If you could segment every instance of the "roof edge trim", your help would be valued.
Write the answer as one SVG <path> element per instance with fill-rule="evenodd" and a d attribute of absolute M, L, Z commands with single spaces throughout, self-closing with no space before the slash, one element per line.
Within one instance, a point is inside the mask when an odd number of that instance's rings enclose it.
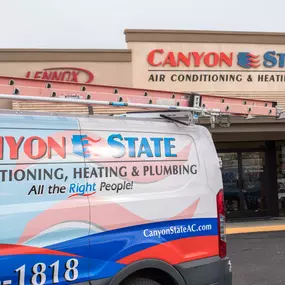
<path fill-rule="evenodd" d="M 147 30 L 129 29 L 124 30 L 126 42 L 179 42 L 202 43 L 238 43 L 261 44 L 285 44 L 285 33 L 267 32 L 226 31 L 197 30 Z"/>

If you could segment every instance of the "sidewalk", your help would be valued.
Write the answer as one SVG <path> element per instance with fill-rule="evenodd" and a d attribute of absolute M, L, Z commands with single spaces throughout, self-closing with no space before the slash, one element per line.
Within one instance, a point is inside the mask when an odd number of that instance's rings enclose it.
<path fill-rule="evenodd" d="M 227 222 L 226 227 L 226 232 L 228 235 L 245 233 L 262 232 L 283 231 L 285 231 L 285 218 L 281 217 L 283 218 L 272 218 L 268 219 L 260 220 L 236 222 Z"/>

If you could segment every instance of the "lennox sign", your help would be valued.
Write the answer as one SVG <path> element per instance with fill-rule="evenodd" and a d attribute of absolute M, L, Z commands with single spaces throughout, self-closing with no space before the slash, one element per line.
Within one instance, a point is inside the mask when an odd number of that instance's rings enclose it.
<path fill-rule="evenodd" d="M 94 76 L 92 72 L 88 70 L 82 68 L 72 67 L 57 67 L 53 68 L 48 68 L 37 71 L 28 71 L 25 76 L 26 78 L 35 79 L 66 82 L 77 83 L 92 83 L 94 79 Z"/>

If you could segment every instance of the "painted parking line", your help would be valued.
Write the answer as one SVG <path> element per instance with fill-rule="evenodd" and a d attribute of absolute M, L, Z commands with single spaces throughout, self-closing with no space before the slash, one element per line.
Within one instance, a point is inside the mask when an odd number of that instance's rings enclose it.
<path fill-rule="evenodd" d="M 235 234 L 249 233 L 262 232 L 281 231 L 285 231 L 285 225 L 272 225 L 270 226 L 260 226 L 246 227 L 230 228 L 226 228 L 226 234 L 230 235 Z"/>

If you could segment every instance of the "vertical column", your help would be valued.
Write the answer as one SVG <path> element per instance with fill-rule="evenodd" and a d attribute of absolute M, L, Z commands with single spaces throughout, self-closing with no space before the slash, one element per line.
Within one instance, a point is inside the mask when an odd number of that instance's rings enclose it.
<path fill-rule="evenodd" d="M 265 144 L 265 150 L 266 148 L 265 157 L 265 171 L 266 177 L 265 182 L 268 200 L 268 207 L 269 215 L 272 216 L 279 216 L 278 200 L 277 185 L 277 180 L 276 159 L 276 154 L 275 141 L 266 141 Z"/>

